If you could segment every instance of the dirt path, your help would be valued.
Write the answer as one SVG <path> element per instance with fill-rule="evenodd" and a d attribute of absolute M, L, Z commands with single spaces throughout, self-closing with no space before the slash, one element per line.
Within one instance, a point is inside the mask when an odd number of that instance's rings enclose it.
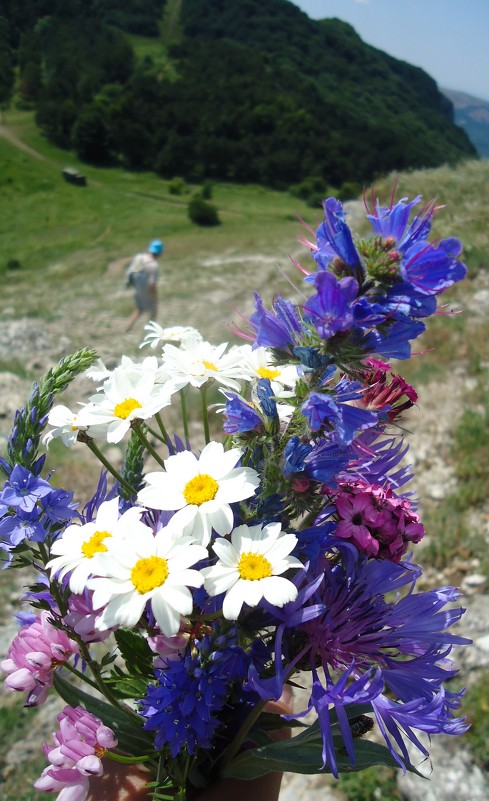
<path fill-rule="evenodd" d="M 26 144 L 6 125 L 0 123 L 0 137 L 5 139 L 21 151 L 39 160 L 46 162 L 53 163 L 40 153 Z"/>

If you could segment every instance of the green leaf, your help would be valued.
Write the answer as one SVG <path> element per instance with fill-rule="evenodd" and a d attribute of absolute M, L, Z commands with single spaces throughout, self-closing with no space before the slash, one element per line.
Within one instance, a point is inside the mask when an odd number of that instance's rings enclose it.
<path fill-rule="evenodd" d="M 118 747 L 123 751 L 133 756 L 143 756 L 154 751 L 153 735 L 142 731 L 143 719 L 131 710 L 124 711 L 66 682 L 59 674 L 54 673 L 54 685 L 57 692 L 65 702 L 74 707 L 81 705 L 90 712 L 101 719 L 103 723 L 113 729 L 118 739 Z"/>
<path fill-rule="evenodd" d="M 137 632 L 133 630 L 121 628 L 116 631 L 114 635 L 121 655 L 125 662 L 128 673 L 132 675 L 141 675 L 152 679 L 154 678 L 153 663 L 153 654 L 148 644 L 147 639 Z"/>
<path fill-rule="evenodd" d="M 268 745 L 246 751 L 240 754 L 221 770 L 221 776 L 227 778 L 253 779 L 274 771 L 285 771 L 304 774 L 330 773 L 329 768 L 322 770 L 322 739 L 309 734 L 312 739 L 298 742 L 304 733 L 290 740 L 272 743 Z M 341 736 L 334 736 L 333 740 L 336 753 L 338 772 L 355 772 L 376 765 L 384 765 L 395 768 L 400 767 L 386 746 L 367 740 L 359 739 L 354 742 L 356 759 L 352 767 Z"/>

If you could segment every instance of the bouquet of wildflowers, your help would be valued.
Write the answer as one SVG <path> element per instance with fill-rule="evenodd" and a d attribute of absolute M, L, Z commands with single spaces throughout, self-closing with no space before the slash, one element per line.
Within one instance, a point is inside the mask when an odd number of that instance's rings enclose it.
<path fill-rule="evenodd" d="M 342 773 L 381 763 L 416 771 L 412 745 L 424 759 L 428 754 L 422 734 L 459 734 L 468 728 L 456 714 L 462 695 L 443 686 L 456 672 L 449 657 L 453 645 L 468 642 L 449 630 L 462 614 L 455 587 L 416 592 L 421 572 L 414 551 L 425 533 L 406 485 L 411 476 L 400 418 L 418 400 L 415 390 L 393 371 L 388 360 L 410 358 L 412 341 L 425 329 L 424 319 L 437 311 L 437 295 L 465 276 L 459 240 L 428 241 L 435 204 L 415 209 L 421 198 L 367 210 L 374 236 L 356 241 L 348 228 L 341 203 L 329 197 L 319 229 L 304 241 L 312 257 L 309 268 L 297 264 L 305 276 L 301 305 L 277 296 L 269 310 L 256 293 L 255 310 L 240 332 L 246 344 L 212 346 L 193 328 L 163 329 L 151 322 L 145 342 L 155 352 L 138 362 L 126 357 L 109 371 L 91 349 L 82 350 L 50 370 L 18 413 L 1 466 L 7 478 L 0 496 L 0 536 L 7 566 L 30 570 L 29 610 L 18 614 L 20 629 L 1 665 L 8 687 L 25 694 L 25 707 L 42 705 L 53 686 L 65 702 L 52 743 L 43 745 L 48 764 L 34 786 L 68 801 L 84 801 L 92 776 L 101 776 L 108 761 L 142 762 L 148 767 L 148 785 L 155 798 L 178 797 L 223 777 L 250 779 L 275 771 Z M 59 437 L 67 447 L 89 447 L 103 465 L 92 496 L 82 509 L 73 491 L 53 487 L 41 448 Z M 267 702 L 279 699 L 286 686 L 301 687 L 299 705 L 286 718 L 295 735 L 279 742 L 273 732 L 285 724 L 267 711 Z M 95 382 L 94 392 L 75 412 L 55 402 L 55 396 L 82 372 Z M 188 399 L 194 391 L 202 401 L 202 438 L 190 444 Z M 124 444 L 123 467 L 108 462 L 102 443 Z M 178 404 L 181 429 L 169 431 L 170 405 Z M 210 410 L 214 428 L 225 432 L 211 439 Z M 209 407 L 208 388 L 218 388 Z"/>

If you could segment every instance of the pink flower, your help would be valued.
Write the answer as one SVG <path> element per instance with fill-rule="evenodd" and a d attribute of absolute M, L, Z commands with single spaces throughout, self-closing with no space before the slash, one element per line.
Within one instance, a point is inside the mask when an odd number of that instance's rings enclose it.
<path fill-rule="evenodd" d="M 148 643 L 151 649 L 157 656 L 154 662 L 154 668 L 167 668 L 167 661 L 174 661 L 181 658 L 188 643 L 190 635 L 181 630 L 178 634 L 169 637 L 161 634 L 148 638 Z"/>
<path fill-rule="evenodd" d="M 0 668 L 8 675 L 4 683 L 13 690 L 29 693 L 24 705 L 28 707 L 40 705 L 45 701 L 49 690 L 53 682 L 53 671 L 60 665 L 67 661 L 72 654 L 78 654 L 78 646 L 67 634 L 51 625 L 52 617 L 48 611 L 43 611 L 32 624 L 23 627 L 14 639 L 10 647 L 6 658 L 0 662 Z"/>
<path fill-rule="evenodd" d="M 67 706 L 58 714 L 59 731 L 53 734 L 54 746 L 44 744 L 43 751 L 51 764 L 45 768 L 39 779 L 34 784 L 35 789 L 45 792 L 59 792 L 58 801 L 84 801 L 88 795 L 90 776 L 103 776 L 103 767 L 101 759 L 108 748 L 113 748 L 118 744 L 114 732 L 99 719 L 81 707 L 74 708 Z"/>
<path fill-rule="evenodd" d="M 339 519 L 335 533 L 337 537 L 350 540 L 362 552 L 368 556 L 386 559 L 396 562 L 406 553 L 409 543 L 418 543 L 424 535 L 425 530 L 411 504 L 407 498 L 396 496 L 391 489 L 356 481 L 349 483 L 342 483 L 334 498 Z"/>
<path fill-rule="evenodd" d="M 85 643 L 96 642 L 100 642 L 109 637 L 113 629 L 109 628 L 105 630 L 101 631 L 96 627 L 96 621 L 101 615 L 101 611 L 94 612 L 91 601 L 94 591 L 85 590 L 82 595 L 73 594 L 69 597 L 68 602 L 69 610 L 63 619 L 63 622 L 77 633 Z"/>
<path fill-rule="evenodd" d="M 384 411 L 387 421 L 392 422 L 399 418 L 402 413 L 413 406 L 418 401 L 418 396 L 414 388 L 410 385 L 400 376 L 391 373 L 389 377 L 390 366 L 375 359 L 366 359 L 365 364 L 367 370 L 363 375 L 363 380 L 366 385 L 361 401 L 362 405 L 371 410 Z"/>

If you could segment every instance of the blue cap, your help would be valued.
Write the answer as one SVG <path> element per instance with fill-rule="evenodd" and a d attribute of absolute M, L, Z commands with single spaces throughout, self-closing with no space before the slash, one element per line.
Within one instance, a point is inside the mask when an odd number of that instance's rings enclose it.
<path fill-rule="evenodd" d="M 148 248 L 148 252 L 152 254 L 158 255 L 162 253 L 164 249 L 163 241 L 156 239 L 149 244 Z"/>

